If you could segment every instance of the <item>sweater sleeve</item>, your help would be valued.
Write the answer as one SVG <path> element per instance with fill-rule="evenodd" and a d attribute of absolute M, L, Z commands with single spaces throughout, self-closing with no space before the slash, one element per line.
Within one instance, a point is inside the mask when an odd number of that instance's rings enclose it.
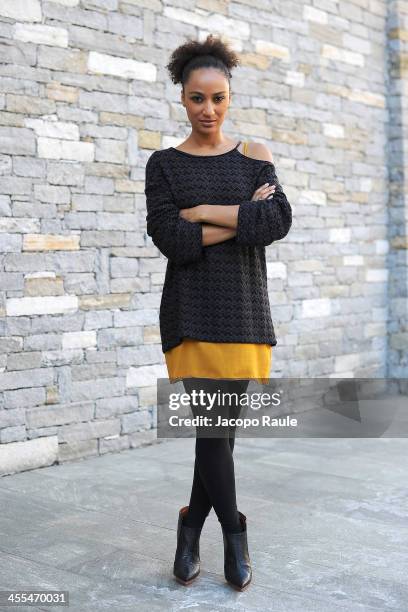
<path fill-rule="evenodd" d="M 175 202 L 171 192 L 171 188 L 161 168 L 156 150 L 147 161 L 145 173 L 145 189 L 147 216 L 146 214 L 147 233 L 161 253 L 178 265 L 188 264 L 201 258 L 203 250 L 202 237 L 202 226 L 200 222 L 191 222 L 178 215 L 180 211 Z"/>
<path fill-rule="evenodd" d="M 255 189 L 267 182 L 276 186 L 273 196 L 268 199 L 260 200 L 252 200 L 242 202 L 238 210 L 236 241 L 241 244 L 247 246 L 266 246 L 277 240 L 284 238 L 288 233 L 292 223 L 292 212 L 291 207 L 279 183 L 274 164 L 265 160 L 265 164 L 258 174 Z"/>

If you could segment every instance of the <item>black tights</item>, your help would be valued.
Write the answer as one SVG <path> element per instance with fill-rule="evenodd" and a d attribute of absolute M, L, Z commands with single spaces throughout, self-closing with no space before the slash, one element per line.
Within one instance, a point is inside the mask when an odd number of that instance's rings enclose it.
<path fill-rule="evenodd" d="M 202 437 L 205 429 L 196 425 L 195 460 L 194 475 L 188 512 L 184 520 L 184 524 L 191 527 L 201 527 L 213 506 L 219 521 L 226 531 L 235 532 L 242 531 L 237 508 L 233 452 L 235 440 L 235 426 L 225 426 L 213 428 L 210 433 L 214 435 L 215 429 L 218 437 Z M 238 417 L 241 410 L 239 399 L 241 393 L 245 392 L 250 380 L 236 380 L 194 379 L 190 378 L 183 381 L 186 392 L 203 389 L 207 393 L 237 393 L 237 398 L 230 404 L 227 400 L 216 402 L 208 412 L 201 404 L 199 407 L 191 405 L 191 409 L 194 415 L 205 415 L 217 419 L 218 415 L 225 417 Z"/>

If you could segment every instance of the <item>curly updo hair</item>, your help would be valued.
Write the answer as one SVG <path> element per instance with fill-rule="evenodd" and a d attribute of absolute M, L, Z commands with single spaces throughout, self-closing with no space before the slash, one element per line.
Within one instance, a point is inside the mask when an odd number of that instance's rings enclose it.
<path fill-rule="evenodd" d="M 183 88 L 193 70 L 198 68 L 209 67 L 215 68 L 223 72 L 229 82 L 232 76 L 231 69 L 240 63 L 237 54 L 219 37 L 209 34 L 205 40 L 201 42 L 196 40 L 190 39 L 173 51 L 169 62 L 166 67 L 170 74 L 171 79 L 174 84 L 181 83 Z"/>

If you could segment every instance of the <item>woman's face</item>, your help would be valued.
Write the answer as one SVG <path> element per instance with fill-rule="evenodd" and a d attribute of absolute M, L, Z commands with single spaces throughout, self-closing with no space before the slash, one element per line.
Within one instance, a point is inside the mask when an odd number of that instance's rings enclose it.
<path fill-rule="evenodd" d="M 201 68 L 193 70 L 184 86 L 184 94 L 182 91 L 182 101 L 186 109 L 193 130 L 203 135 L 218 132 L 223 122 L 231 100 L 228 78 L 219 70 L 212 68 Z"/>

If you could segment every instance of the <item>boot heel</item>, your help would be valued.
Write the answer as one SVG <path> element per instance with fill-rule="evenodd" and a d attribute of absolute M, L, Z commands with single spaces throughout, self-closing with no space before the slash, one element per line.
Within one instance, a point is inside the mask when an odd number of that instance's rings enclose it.
<path fill-rule="evenodd" d="M 190 527 L 183 525 L 183 517 L 188 511 L 189 506 L 185 506 L 180 509 L 179 513 L 177 531 L 177 545 L 173 569 L 173 573 L 177 581 L 185 586 L 189 585 L 196 579 L 200 572 L 199 540 L 202 528 Z"/>
<path fill-rule="evenodd" d="M 246 516 L 238 511 L 243 531 L 238 533 L 229 533 L 222 527 L 224 546 L 224 572 L 227 582 L 237 590 L 242 591 L 248 587 L 252 578 L 252 569 L 248 549 L 246 521 Z"/>

